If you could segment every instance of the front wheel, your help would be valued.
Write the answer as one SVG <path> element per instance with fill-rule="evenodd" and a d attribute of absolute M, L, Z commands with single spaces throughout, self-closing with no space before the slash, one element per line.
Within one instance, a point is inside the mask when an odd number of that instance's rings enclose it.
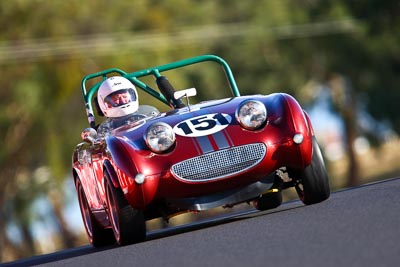
<path fill-rule="evenodd" d="M 109 173 L 105 170 L 104 172 L 105 178 L 105 185 L 107 204 L 108 211 L 111 224 L 114 234 L 116 241 L 119 245 L 126 245 L 141 242 L 145 240 L 146 234 L 146 228 L 144 216 L 142 211 L 134 209 L 132 206 L 130 206 L 120 188 L 115 188 L 110 179 Z"/>
<path fill-rule="evenodd" d="M 319 146 L 315 137 L 314 136 L 312 141 L 313 147 L 313 151 L 311 164 L 299 173 L 299 179 L 295 186 L 296 191 L 300 199 L 304 204 L 309 205 L 321 202 L 329 198 L 330 194 L 329 178 L 326 169 L 321 152 Z"/>

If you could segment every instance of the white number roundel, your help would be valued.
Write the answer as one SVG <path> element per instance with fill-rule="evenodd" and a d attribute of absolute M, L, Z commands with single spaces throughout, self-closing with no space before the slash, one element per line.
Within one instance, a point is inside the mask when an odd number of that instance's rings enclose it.
<path fill-rule="evenodd" d="M 188 119 L 179 123 L 173 127 L 174 132 L 178 135 L 189 137 L 196 137 L 209 135 L 215 133 L 224 129 L 231 123 L 232 119 L 230 115 L 222 113 L 216 113 L 212 114 L 207 114 Z"/>

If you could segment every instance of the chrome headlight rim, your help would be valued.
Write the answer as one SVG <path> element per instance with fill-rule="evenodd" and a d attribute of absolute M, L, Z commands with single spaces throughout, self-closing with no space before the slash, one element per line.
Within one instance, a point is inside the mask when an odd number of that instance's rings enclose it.
<path fill-rule="evenodd" d="M 157 122 L 150 125 L 146 130 L 144 135 L 144 139 L 147 146 L 151 151 L 158 154 L 165 153 L 171 150 L 174 146 L 176 141 L 176 137 L 174 132 L 172 128 L 169 124 L 162 122 Z M 161 137 L 163 137 L 165 142 L 161 145 L 160 142 Z M 155 129 L 159 127 L 159 131 Z"/>
<path fill-rule="evenodd" d="M 240 103 L 237 108 L 235 114 L 236 119 L 243 128 L 254 131 L 262 128 L 266 125 L 268 121 L 267 118 L 268 112 L 267 114 L 267 109 L 264 103 L 258 100 L 252 99 L 248 99 Z M 249 108 L 250 105 L 256 106 L 259 108 L 255 110 L 259 113 L 260 117 L 260 120 L 254 124 L 250 124 L 248 120 L 243 117 L 242 112 L 241 112 L 243 108 Z"/>

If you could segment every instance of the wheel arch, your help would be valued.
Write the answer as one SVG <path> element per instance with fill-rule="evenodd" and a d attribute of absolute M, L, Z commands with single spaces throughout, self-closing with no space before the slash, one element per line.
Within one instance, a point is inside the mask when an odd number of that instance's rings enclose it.
<path fill-rule="evenodd" d="M 76 180 L 76 178 L 77 180 L 79 176 L 75 168 L 72 168 L 72 172 L 74 183 Z"/>
<path fill-rule="evenodd" d="M 290 119 L 291 121 L 291 127 L 293 127 L 292 131 L 299 132 L 306 134 L 310 137 L 313 135 L 314 131 L 310 120 L 309 117 L 305 111 L 294 97 L 288 94 L 280 94 L 283 96 L 283 100 L 285 107 L 286 119 Z"/>
<path fill-rule="evenodd" d="M 107 145 L 109 156 L 103 161 L 103 170 L 107 170 L 112 177 L 112 181 L 111 181 L 116 188 L 120 187 L 124 190 L 130 184 L 131 180 L 135 177 L 138 172 L 137 166 L 133 158 L 136 152 L 134 148 L 130 146 L 127 142 L 118 138 L 114 137 L 107 140 Z"/>
<path fill-rule="evenodd" d="M 112 164 L 109 160 L 105 160 L 103 164 L 103 174 L 105 170 L 106 171 L 108 172 L 109 176 L 108 176 L 110 180 L 109 182 L 111 182 L 115 188 L 119 188 L 121 187 L 120 184 L 117 173 L 115 170 L 115 169 Z M 102 185 L 105 186 L 105 184 Z M 104 180 L 103 183 L 105 182 Z"/>
<path fill-rule="evenodd" d="M 304 167 L 307 166 L 311 163 L 313 147 L 312 143 L 312 139 L 314 135 L 314 132 L 311 121 L 306 113 L 299 103 L 293 96 L 286 94 L 282 94 L 285 108 L 285 115 L 287 124 L 292 134 L 302 134 L 304 139 L 301 143 L 297 145 L 299 155 L 300 155 L 302 163 L 300 164 Z"/>

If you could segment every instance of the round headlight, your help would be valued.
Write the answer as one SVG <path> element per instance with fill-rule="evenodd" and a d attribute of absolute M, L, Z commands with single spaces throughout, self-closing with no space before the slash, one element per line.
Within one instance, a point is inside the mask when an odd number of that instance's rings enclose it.
<path fill-rule="evenodd" d="M 254 130 L 259 128 L 264 125 L 265 122 L 267 118 L 267 111 L 265 106 L 262 102 L 255 100 L 247 100 L 240 105 L 236 113 L 236 117 L 241 126 L 245 128 L 250 130 Z"/>
<path fill-rule="evenodd" d="M 157 123 L 152 124 L 147 130 L 145 134 L 145 139 L 146 143 L 150 150 L 151 150 L 156 153 L 161 153 L 167 150 L 173 146 L 175 142 L 175 135 L 173 131 L 171 126 L 165 123 L 161 122 L 157 122 Z"/>

